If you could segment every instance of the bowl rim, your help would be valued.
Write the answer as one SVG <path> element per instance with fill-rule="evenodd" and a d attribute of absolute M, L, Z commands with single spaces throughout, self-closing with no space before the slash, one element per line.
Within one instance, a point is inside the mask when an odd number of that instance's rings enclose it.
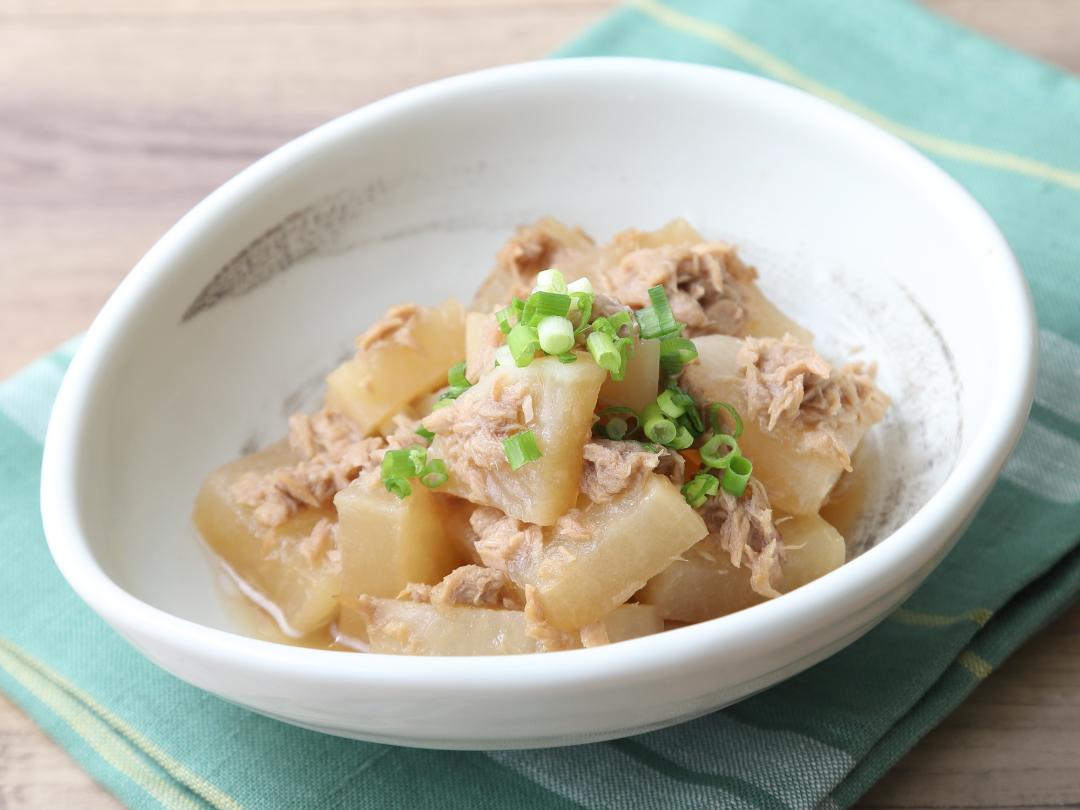
<path fill-rule="evenodd" d="M 795 88 L 749 74 L 711 66 L 629 57 L 588 57 L 519 63 L 459 75 L 409 89 L 355 110 L 303 134 L 244 169 L 197 204 L 155 244 L 117 288 L 90 327 L 64 379 L 54 405 L 43 452 L 40 503 L 49 548 L 59 569 L 80 597 L 128 639 L 141 639 L 235 670 L 278 673 L 300 681 L 362 685 L 403 693 L 511 695 L 521 690 L 558 691 L 571 684 L 580 689 L 603 689 L 658 680 L 678 668 L 715 669 L 736 652 L 757 658 L 841 622 L 913 579 L 920 581 L 945 552 L 990 489 L 1022 431 L 1033 396 L 1037 351 L 1036 321 L 1030 292 L 1016 258 L 987 212 L 949 175 L 905 142 L 853 114 Z M 223 214 L 335 140 L 362 136 L 365 128 L 438 98 L 536 82 L 625 82 L 631 87 L 639 80 L 712 83 L 720 93 L 753 94 L 756 103 L 784 107 L 884 153 L 903 166 L 936 201 L 982 240 L 986 260 L 979 270 L 997 305 L 1012 315 L 997 325 L 1007 336 L 996 362 L 994 406 L 942 485 L 909 520 L 869 550 L 828 575 L 783 597 L 728 616 L 611 646 L 530 656 L 414 657 L 375 654 L 357 655 L 288 646 L 198 624 L 141 601 L 108 577 L 96 561 L 80 510 L 79 457 L 86 452 L 86 415 L 82 406 L 99 383 L 98 368 L 109 364 L 124 325 L 148 295 L 175 271 L 171 259 L 186 245 L 199 241 Z"/>

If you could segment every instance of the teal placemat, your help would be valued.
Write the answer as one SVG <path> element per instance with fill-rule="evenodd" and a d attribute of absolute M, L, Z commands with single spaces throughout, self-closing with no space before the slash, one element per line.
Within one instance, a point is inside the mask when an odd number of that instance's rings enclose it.
<path fill-rule="evenodd" d="M 622 808 L 847 806 L 1014 650 L 1080 593 L 1080 81 L 957 28 L 901 0 L 666 2 L 643 0 L 620 10 L 560 53 L 642 55 L 720 65 L 778 78 L 856 111 L 915 144 L 970 189 L 998 221 L 1025 268 L 1035 295 L 1042 332 L 1042 365 L 1032 419 L 1005 473 L 964 539 L 910 601 L 864 639 L 810 671 L 735 707 L 678 727 L 621 741 L 561 750 L 478 753 L 427 752 L 339 740 L 283 725 L 222 702 L 159 672 L 96 618 L 65 585 L 46 553 L 37 506 L 41 445 L 49 408 L 74 347 L 66 346 L 0 386 L 0 686 L 96 778 L 128 804 L 139 807 L 557 807 Z"/>

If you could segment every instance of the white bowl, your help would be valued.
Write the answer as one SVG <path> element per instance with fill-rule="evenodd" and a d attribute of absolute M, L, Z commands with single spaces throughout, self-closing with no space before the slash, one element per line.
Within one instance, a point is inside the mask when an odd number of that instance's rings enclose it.
<path fill-rule="evenodd" d="M 1012 254 L 990 218 L 955 182 L 905 144 L 846 112 L 790 88 L 735 72 L 648 60 L 588 59 L 523 64 L 444 80 L 391 97 L 338 119 L 286 145 L 228 182 L 184 217 L 139 263 L 95 320 L 63 384 L 50 425 L 43 469 L 42 510 L 52 555 L 72 586 L 89 605 L 151 660 L 190 683 L 262 713 L 327 733 L 409 745 L 455 748 L 544 747 L 633 734 L 699 716 L 788 678 L 855 640 L 911 593 L 949 550 L 997 476 L 1025 421 L 1032 394 L 1035 339 L 1030 296 Z M 652 227 L 684 215 L 709 237 L 732 239 L 761 270 L 764 290 L 817 331 L 820 345 L 839 358 L 856 341 L 881 363 L 880 383 L 895 400 L 889 419 L 873 431 L 878 452 L 869 517 L 858 530 L 869 550 L 830 575 L 781 598 L 728 617 L 609 647 L 525 657 L 432 659 L 337 653 L 276 645 L 236 633 L 190 523 L 191 502 L 202 477 L 215 466 L 282 434 L 288 412 L 317 403 L 323 374 L 347 352 L 353 337 L 394 301 L 468 297 L 513 226 L 550 213 L 605 238 L 622 226 Z"/>

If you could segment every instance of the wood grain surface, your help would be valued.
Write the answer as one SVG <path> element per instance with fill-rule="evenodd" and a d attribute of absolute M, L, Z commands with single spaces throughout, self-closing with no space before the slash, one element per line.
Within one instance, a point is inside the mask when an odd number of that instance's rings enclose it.
<path fill-rule="evenodd" d="M 543 55 L 615 7 L 604 0 L 179 0 L 146 3 L 140 0 L 0 0 L 0 378 L 85 328 L 117 282 L 161 234 L 201 197 L 261 155 L 311 127 L 388 93 L 444 75 Z M 1080 807 L 1080 607 L 1075 607 L 987 679 L 958 711 L 931 734 L 863 799 L 865 808 Z M 28 808 L 112 808 L 118 805 L 18 710 L 0 696 L 0 810 Z M 927 4 L 977 30 L 1080 73 L 1080 0 L 934 0 Z"/>

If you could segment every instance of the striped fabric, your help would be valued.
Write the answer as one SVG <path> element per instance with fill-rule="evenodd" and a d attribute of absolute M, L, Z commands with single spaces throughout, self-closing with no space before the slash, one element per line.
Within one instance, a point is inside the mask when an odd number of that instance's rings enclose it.
<path fill-rule="evenodd" d="M 722 65 L 778 78 L 861 114 L 922 149 L 969 188 L 996 218 L 1019 256 L 1033 286 L 1042 330 L 1042 368 L 1033 415 L 1016 454 L 965 538 L 909 602 L 863 640 L 800 676 L 736 706 L 679 727 L 633 738 L 571 749 L 481 753 L 429 752 L 339 740 L 292 728 L 224 703 L 159 672 L 100 622 L 65 585 L 47 556 L 36 507 L 41 445 L 50 405 L 74 347 L 70 344 L 0 385 L 0 686 L 80 763 L 127 804 L 139 807 L 398 807 L 775 808 L 846 807 L 1027 638 L 1080 593 L 1080 89 L 1079 81 L 965 32 L 901 0 L 867 2 L 635 0 L 561 53 L 566 54 L 634 54 Z"/>

